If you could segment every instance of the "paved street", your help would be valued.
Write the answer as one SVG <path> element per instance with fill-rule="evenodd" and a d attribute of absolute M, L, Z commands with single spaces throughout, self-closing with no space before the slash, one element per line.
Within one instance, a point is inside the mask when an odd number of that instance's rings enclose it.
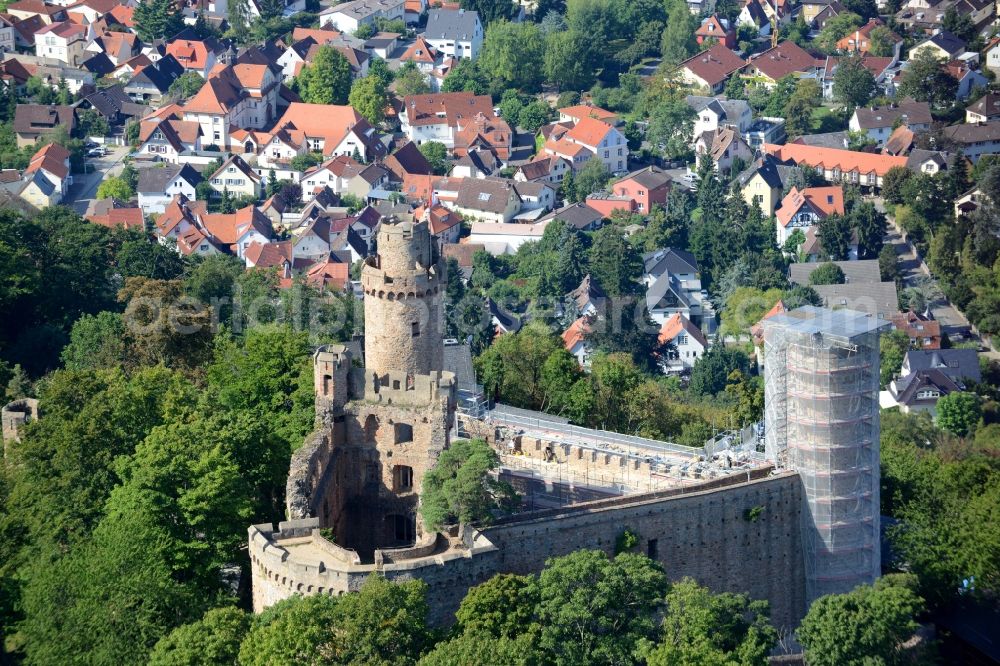
<path fill-rule="evenodd" d="M 102 158 L 85 158 L 89 169 L 94 169 L 87 174 L 74 174 L 74 184 L 70 187 L 67 197 L 71 207 L 81 215 L 85 214 L 90 201 L 94 198 L 99 185 L 106 177 L 118 175 L 124 166 L 122 161 L 129 151 L 128 146 L 108 146 L 110 151 L 108 155 Z"/>
<path fill-rule="evenodd" d="M 942 292 L 936 280 L 930 273 L 925 263 L 919 260 L 913 246 L 903 238 L 901 230 L 896 226 L 893 218 L 889 217 L 889 231 L 885 240 L 894 247 L 898 258 L 898 264 L 905 286 L 919 288 L 928 300 L 934 318 L 941 323 L 942 331 L 950 335 L 955 340 L 955 334 L 960 332 L 972 335 L 969 322 L 962 312 L 952 305 Z M 1000 358 L 1000 354 L 987 348 L 988 356 Z M 884 212 L 881 200 L 876 198 L 876 206 Z"/>

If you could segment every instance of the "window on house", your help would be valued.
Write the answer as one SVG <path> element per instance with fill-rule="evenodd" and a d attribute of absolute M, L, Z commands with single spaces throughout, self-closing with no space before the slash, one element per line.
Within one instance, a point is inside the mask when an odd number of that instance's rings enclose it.
<path fill-rule="evenodd" d="M 413 322 L 411 325 L 411 337 L 418 337 L 420 332 L 419 327 L 419 322 Z"/>
<path fill-rule="evenodd" d="M 940 392 L 935 389 L 923 389 L 917 392 L 917 399 L 931 399 L 940 397 Z"/>
<path fill-rule="evenodd" d="M 404 465 L 396 465 L 393 469 L 393 488 L 394 492 L 406 492 L 412 490 L 413 484 L 413 471 L 412 467 Z"/>

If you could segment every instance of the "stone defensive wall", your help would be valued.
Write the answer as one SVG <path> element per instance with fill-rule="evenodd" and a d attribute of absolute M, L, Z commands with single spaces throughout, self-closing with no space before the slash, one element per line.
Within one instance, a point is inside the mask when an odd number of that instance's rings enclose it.
<path fill-rule="evenodd" d="M 249 529 L 255 611 L 295 594 L 338 594 L 358 589 L 367 576 L 377 571 L 390 580 L 422 579 L 428 586 L 432 623 L 448 624 L 467 590 L 498 573 L 537 573 L 549 558 L 590 547 L 613 554 L 617 539 L 626 528 L 638 536 L 637 550 L 660 562 L 673 581 L 688 576 L 716 591 L 747 592 L 752 598 L 769 600 L 774 625 L 795 627 L 805 613 L 805 581 L 800 529 L 802 494 L 800 479 L 795 472 L 774 473 L 767 467 L 683 487 L 598 500 L 511 516 L 478 530 L 465 526 L 448 534 L 429 535 L 408 548 L 377 551 L 374 564 L 361 564 L 354 553 L 322 538 L 316 518 L 286 521 L 278 526 L 258 525 Z"/>

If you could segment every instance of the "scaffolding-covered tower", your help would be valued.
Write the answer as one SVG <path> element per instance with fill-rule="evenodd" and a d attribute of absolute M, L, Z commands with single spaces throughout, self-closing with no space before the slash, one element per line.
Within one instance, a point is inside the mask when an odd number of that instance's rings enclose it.
<path fill-rule="evenodd" d="M 879 334 L 889 323 L 856 311 L 806 306 L 764 321 L 765 360 L 765 448 L 767 457 L 780 467 L 798 470 L 804 487 L 803 540 L 808 602 L 826 594 L 847 592 L 860 584 L 873 582 L 880 573 L 879 496 Z"/>

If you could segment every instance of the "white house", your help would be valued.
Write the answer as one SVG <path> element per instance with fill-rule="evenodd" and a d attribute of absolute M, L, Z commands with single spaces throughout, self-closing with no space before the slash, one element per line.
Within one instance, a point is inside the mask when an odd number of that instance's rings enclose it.
<path fill-rule="evenodd" d="M 196 186 L 203 180 L 200 174 L 188 164 L 141 169 L 139 173 L 137 192 L 139 206 L 146 215 L 163 213 L 176 194 L 182 194 L 189 200 L 196 200 Z"/>
<path fill-rule="evenodd" d="M 484 40 L 484 30 L 477 11 L 445 9 L 434 9 L 429 12 L 426 29 L 423 38 L 437 51 L 445 56 L 475 60 L 478 56 Z"/>
<path fill-rule="evenodd" d="M 78 67 L 85 59 L 85 55 L 88 38 L 88 28 L 68 21 L 64 21 L 47 25 L 35 32 L 35 53 L 39 57 L 57 60 L 72 67 Z"/>
<path fill-rule="evenodd" d="M 330 26 L 339 31 L 354 34 L 362 24 L 374 27 L 377 18 L 389 20 L 405 20 L 404 0 L 352 0 L 347 2 L 329 7 L 319 14 L 320 28 Z"/>
<path fill-rule="evenodd" d="M 817 226 L 820 220 L 832 214 L 845 215 L 843 188 L 839 186 L 805 188 L 800 192 L 794 185 L 787 196 L 785 196 L 775 214 L 777 243 L 781 247 L 795 230 L 800 230 L 805 235 L 809 229 Z"/>
<path fill-rule="evenodd" d="M 856 132 L 863 132 L 879 146 L 883 146 L 894 130 L 897 124 L 905 124 L 911 131 L 918 132 L 929 130 L 933 121 L 929 104 L 925 102 L 906 101 L 902 103 L 879 107 L 857 107 L 849 121 L 849 130 Z"/>
<path fill-rule="evenodd" d="M 680 373 L 690 370 L 708 349 L 709 343 L 701 330 L 682 314 L 676 312 L 664 322 L 659 332 L 658 341 L 660 345 L 669 345 L 668 350 L 660 360 L 660 365 L 665 373 L 669 374 Z"/>
<path fill-rule="evenodd" d="M 697 137 L 707 131 L 713 131 L 723 127 L 728 127 L 734 129 L 742 135 L 747 133 L 753 122 L 753 115 L 749 104 L 744 100 L 688 95 L 685 102 L 697 113 L 692 136 Z"/>

